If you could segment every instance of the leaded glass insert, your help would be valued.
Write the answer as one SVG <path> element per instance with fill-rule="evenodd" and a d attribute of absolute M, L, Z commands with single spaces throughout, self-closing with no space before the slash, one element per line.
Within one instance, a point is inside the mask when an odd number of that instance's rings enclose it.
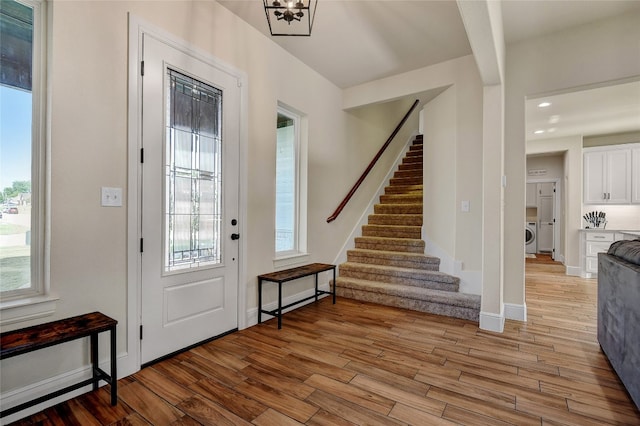
<path fill-rule="evenodd" d="M 214 87 L 168 68 L 167 75 L 167 114 L 165 170 L 165 271 L 214 265 L 221 263 L 222 175 L 221 148 L 222 91 Z"/>

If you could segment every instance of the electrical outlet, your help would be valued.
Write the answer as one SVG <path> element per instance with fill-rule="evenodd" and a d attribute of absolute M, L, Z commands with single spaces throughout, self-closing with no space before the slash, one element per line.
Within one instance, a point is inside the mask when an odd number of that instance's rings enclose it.
<path fill-rule="evenodd" d="M 122 188 L 102 187 L 101 190 L 101 205 L 105 207 L 122 207 Z"/>

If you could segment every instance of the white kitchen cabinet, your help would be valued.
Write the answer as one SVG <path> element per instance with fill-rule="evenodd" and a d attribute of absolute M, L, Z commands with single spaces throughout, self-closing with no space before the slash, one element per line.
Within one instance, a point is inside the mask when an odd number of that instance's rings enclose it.
<path fill-rule="evenodd" d="M 627 204 L 631 202 L 631 149 L 618 149 L 604 150 L 599 148 L 592 150 L 585 150 L 584 157 L 584 204 Z"/>
<path fill-rule="evenodd" d="M 631 187 L 632 193 L 631 202 L 633 203 L 640 204 L 640 147 L 632 149 L 632 180 Z"/>
<path fill-rule="evenodd" d="M 592 278 L 598 271 L 598 253 L 607 252 L 609 248 L 609 246 L 621 236 L 616 233 L 604 231 L 583 231 L 583 235 L 581 240 L 582 250 L 582 276 L 585 278 Z"/>
<path fill-rule="evenodd" d="M 529 208 L 533 208 L 537 207 L 537 184 L 535 183 L 527 183 L 526 186 L 526 207 Z"/>

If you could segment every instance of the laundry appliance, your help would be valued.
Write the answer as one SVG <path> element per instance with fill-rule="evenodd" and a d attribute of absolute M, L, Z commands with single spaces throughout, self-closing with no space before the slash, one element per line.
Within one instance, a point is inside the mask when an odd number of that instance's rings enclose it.
<path fill-rule="evenodd" d="M 525 222 L 525 251 L 527 254 L 532 253 L 536 254 L 537 250 L 537 222 Z"/>

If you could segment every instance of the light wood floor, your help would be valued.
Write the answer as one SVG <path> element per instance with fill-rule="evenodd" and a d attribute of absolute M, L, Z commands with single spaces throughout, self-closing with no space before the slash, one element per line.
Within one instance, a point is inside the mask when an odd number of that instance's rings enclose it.
<path fill-rule="evenodd" d="M 564 267 L 541 257 L 527 260 L 526 277 L 527 324 L 507 320 L 503 335 L 482 331 L 475 323 L 341 299 L 333 306 L 328 298 L 290 313 L 284 316 L 282 331 L 272 321 L 233 334 L 147 368 L 119 382 L 119 404 L 111 408 L 106 387 L 31 416 L 17 424 L 90 425 L 224 425 L 228 424 L 283 425 L 380 425 L 403 424 L 426 425 L 457 424 L 480 425 L 567 425 L 640 424 L 640 415 L 599 348 L 596 338 L 596 281 L 564 276 Z"/>

